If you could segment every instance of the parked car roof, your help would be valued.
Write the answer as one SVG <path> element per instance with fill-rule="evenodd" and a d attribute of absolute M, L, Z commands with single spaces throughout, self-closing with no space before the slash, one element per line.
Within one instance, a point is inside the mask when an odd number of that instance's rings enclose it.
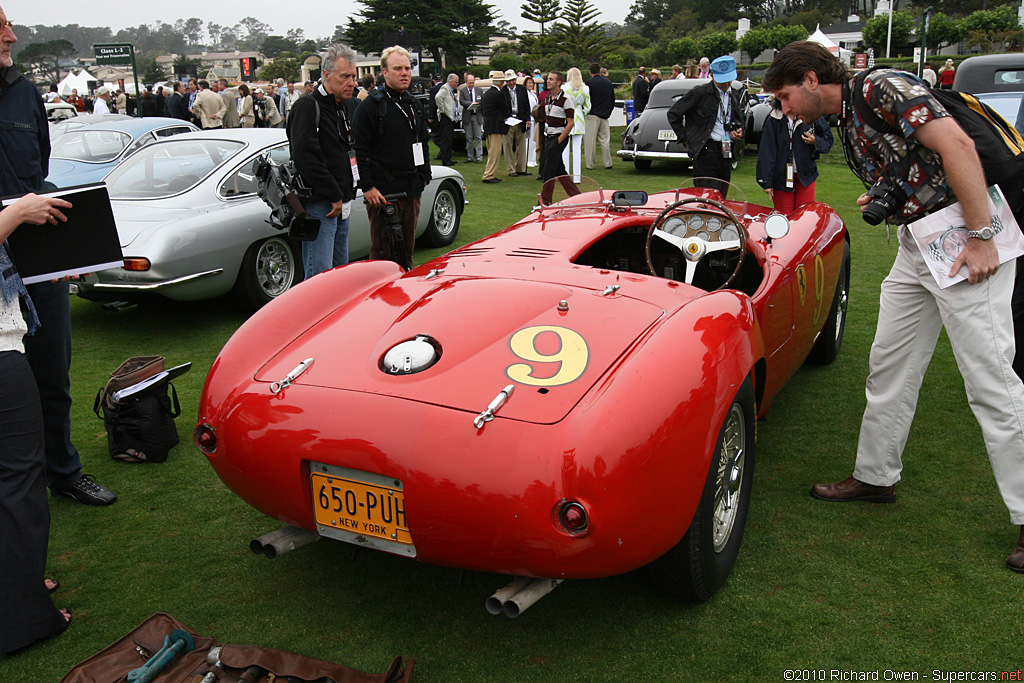
<path fill-rule="evenodd" d="M 1006 53 L 1008 54 L 981 55 L 965 59 L 957 69 L 954 78 L 953 89 L 972 94 L 995 92 L 1009 92 L 1024 91 L 1024 53 Z"/>

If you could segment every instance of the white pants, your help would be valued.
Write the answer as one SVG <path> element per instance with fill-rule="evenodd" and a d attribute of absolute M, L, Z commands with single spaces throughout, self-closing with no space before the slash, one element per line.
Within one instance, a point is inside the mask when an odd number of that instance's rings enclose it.
<path fill-rule="evenodd" d="M 1013 371 L 1014 339 L 1010 307 L 1015 271 L 1013 262 L 1003 264 L 995 275 L 974 286 L 965 281 L 940 290 L 906 228 L 899 228 L 900 246 L 892 269 L 882 284 L 878 325 L 871 351 L 866 389 L 867 405 L 861 425 L 854 478 L 875 486 L 889 486 L 900 480 L 903 452 L 917 404 L 918 394 L 941 329 L 944 325 L 963 379 L 969 403 L 978 421 L 1000 493 L 1015 525 L 1024 524 L 1024 385 Z M 949 434 L 949 449 L 961 449 L 952 429 Z"/>
<path fill-rule="evenodd" d="M 610 128 L 609 119 L 603 119 L 591 114 L 586 117 L 586 122 L 584 147 L 586 159 L 586 167 L 594 170 L 596 159 L 596 146 L 600 146 L 602 151 L 604 167 L 612 167 L 612 159 L 610 149 Z"/>
<path fill-rule="evenodd" d="M 569 134 L 569 141 L 562 154 L 563 163 L 567 173 L 573 176 L 574 182 L 580 182 L 582 167 L 581 159 L 583 134 Z"/>

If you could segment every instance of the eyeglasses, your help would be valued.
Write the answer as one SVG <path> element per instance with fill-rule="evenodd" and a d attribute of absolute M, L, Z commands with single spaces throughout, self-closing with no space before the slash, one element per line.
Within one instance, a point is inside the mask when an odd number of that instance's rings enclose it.
<path fill-rule="evenodd" d="M 13 32 L 14 23 L 8 20 L 0 21 L 0 31 L 6 28 L 10 28 Z"/>

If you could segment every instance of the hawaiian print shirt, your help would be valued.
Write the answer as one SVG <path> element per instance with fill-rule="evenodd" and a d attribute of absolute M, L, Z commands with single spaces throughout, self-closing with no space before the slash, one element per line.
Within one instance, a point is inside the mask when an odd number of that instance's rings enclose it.
<path fill-rule="evenodd" d="M 908 198 L 895 222 L 909 223 L 951 203 L 956 199 L 939 155 L 917 141 L 914 135 L 917 128 L 934 119 L 950 116 L 946 109 L 932 96 L 926 84 L 911 74 L 896 70 L 882 70 L 869 74 L 863 84 L 864 99 L 875 114 L 903 134 L 887 134 L 876 130 L 858 116 L 855 107 L 851 106 L 846 123 L 847 133 L 857 165 L 868 179 L 877 180 L 884 175 L 892 181 L 898 180 Z"/>

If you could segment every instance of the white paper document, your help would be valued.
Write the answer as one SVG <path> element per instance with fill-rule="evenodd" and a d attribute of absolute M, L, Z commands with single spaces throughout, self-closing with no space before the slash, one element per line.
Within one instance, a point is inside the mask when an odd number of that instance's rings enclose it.
<path fill-rule="evenodd" d="M 961 205 L 958 202 L 923 218 L 907 225 L 939 287 L 943 289 L 966 279 L 968 275 L 968 269 L 965 265 L 953 276 L 949 277 L 949 271 L 969 239 Z M 993 240 L 998 250 L 1000 265 L 1024 254 L 1024 236 L 1002 194 L 997 185 L 988 188 L 991 223 L 994 233 Z"/>
<path fill-rule="evenodd" d="M 518 125 L 522 123 L 522 121 L 516 117 L 510 116 L 503 122 L 509 126 L 514 126 Z"/>

